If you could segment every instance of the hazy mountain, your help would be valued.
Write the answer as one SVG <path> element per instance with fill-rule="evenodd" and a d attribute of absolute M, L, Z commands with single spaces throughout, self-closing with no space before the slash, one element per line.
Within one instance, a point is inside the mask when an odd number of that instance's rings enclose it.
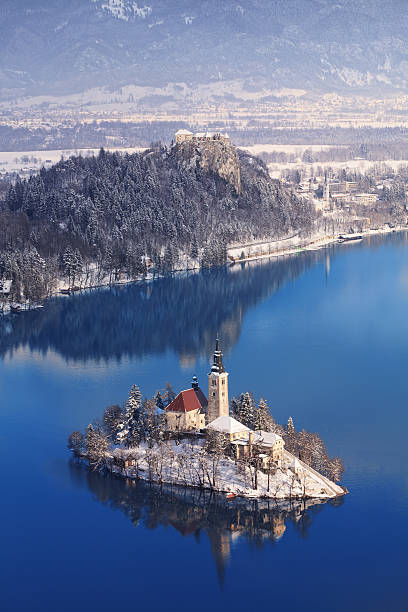
<path fill-rule="evenodd" d="M 317 91 L 376 92 L 390 89 L 408 91 L 408 14 L 405 0 L 200 0 L 24 0 L 2 0 L 0 10 L 0 34 L 2 45 L 0 60 L 0 87 L 2 99 L 22 94 L 67 94 L 98 86 L 116 87 L 133 84 L 161 87 L 169 83 L 185 83 L 190 86 L 243 79 L 247 90 L 298 88 Z"/>

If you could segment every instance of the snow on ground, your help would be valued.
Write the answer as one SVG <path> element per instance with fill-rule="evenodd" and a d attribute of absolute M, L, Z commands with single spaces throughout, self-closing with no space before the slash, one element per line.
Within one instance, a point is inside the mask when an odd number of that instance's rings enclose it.
<path fill-rule="evenodd" d="M 253 155 L 259 155 L 263 153 L 283 152 L 287 154 L 294 154 L 301 158 L 305 150 L 310 150 L 314 152 L 332 149 L 340 149 L 346 147 L 343 145 L 305 144 L 274 144 L 266 143 L 264 144 L 259 144 L 247 146 L 238 146 L 238 148 L 247 152 Z"/>
<path fill-rule="evenodd" d="M 81 155 L 85 157 L 98 154 L 100 148 L 75 149 L 53 150 L 22 151 L 8 152 L 0 152 L 0 174 L 8 172 L 18 172 L 22 174 L 27 174 L 33 171 L 37 171 L 42 167 L 49 167 L 61 160 L 61 157 L 68 158 L 71 156 Z M 119 148 L 115 147 L 111 148 L 105 147 L 106 151 L 118 151 L 121 153 L 133 153 L 145 150 L 144 148 L 138 147 Z"/>
<path fill-rule="evenodd" d="M 245 497 L 264 497 L 278 499 L 301 497 L 324 499 L 336 497 L 345 493 L 343 488 L 319 474 L 311 468 L 285 451 L 281 467 L 277 467 L 275 473 L 270 475 L 270 483 L 268 491 L 268 475 L 258 470 L 258 487 L 254 490 L 249 468 L 238 464 L 232 459 L 222 456 L 218 463 L 215 490 Z M 124 476 L 184 486 L 211 488 L 210 482 L 213 469 L 212 457 L 204 452 L 202 440 L 184 440 L 178 445 L 173 441 L 163 442 L 161 446 L 150 449 L 145 445 L 129 450 L 117 448 L 113 451 L 113 457 L 125 459 L 130 456 L 136 459 L 137 466 L 121 470 Z M 112 471 L 120 473 L 121 469 L 113 464 Z"/>
<path fill-rule="evenodd" d="M 369 172 L 374 166 L 378 166 L 382 167 L 386 166 L 390 167 L 397 172 L 400 168 L 408 165 L 408 160 L 394 160 L 372 161 L 361 159 L 354 159 L 352 160 L 337 162 L 333 161 L 327 162 L 322 162 L 306 163 L 302 162 L 286 163 L 268 163 L 267 165 L 271 178 L 277 179 L 281 178 L 283 174 L 289 171 L 298 170 L 308 171 L 312 170 L 315 176 L 319 168 L 325 169 L 330 168 L 339 170 L 340 169 L 358 171 L 362 174 Z"/>

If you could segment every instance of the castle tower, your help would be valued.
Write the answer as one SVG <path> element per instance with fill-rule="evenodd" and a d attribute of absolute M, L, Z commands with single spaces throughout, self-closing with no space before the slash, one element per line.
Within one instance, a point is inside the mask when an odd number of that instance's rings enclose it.
<path fill-rule="evenodd" d="M 225 370 L 222 359 L 223 355 L 219 347 L 219 340 L 217 336 L 216 343 L 216 348 L 214 353 L 213 364 L 208 375 L 208 423 L 209 423 L 220 416 L 229 416 L 228 385 L 228 374 Z"/>

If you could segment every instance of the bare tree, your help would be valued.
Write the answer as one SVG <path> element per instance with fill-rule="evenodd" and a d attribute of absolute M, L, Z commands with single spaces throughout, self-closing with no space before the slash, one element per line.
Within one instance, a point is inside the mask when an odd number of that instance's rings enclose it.
<path fill-rule="evenodd" d="M 220 432 L 208 430 L 207 437 L 205 446 L 205 450 L 208 454 L 209 458 L 210 469 L 208 474 L 210 487 L 215 489 L 217 485 L 218 474 L 219 468 L 219 464 L 223 456 L 225 456 L 227 445 L 226 437 Z"/>
<path fill-rule="evenodd" d="M 84 438 L 83 434 L 78 431 L 73 431 L 70 435 L 68 439 L 68 445 L 67 443 L 68 448 L 73 454 L 77 458 L 81 457 L 84 451 Z"/>
<path fill-rule="evenodd" d="M 107 453 L 109 449 L 109 443 L 106 435 L 102 429 L 98 424 L 94 426 L 95 425 L 90 424 L 87 429 L 85 441 L 86 454 L 88 459 L 90 468 L 94 470 L 99 469 L 105 466 Z"/>

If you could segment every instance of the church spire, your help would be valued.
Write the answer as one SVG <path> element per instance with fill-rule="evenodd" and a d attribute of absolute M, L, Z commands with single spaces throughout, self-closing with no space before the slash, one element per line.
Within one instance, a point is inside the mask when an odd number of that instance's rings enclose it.
<path fill-rule="evenodd" d="M 228 374 L 225 370 L 223 362 L 223 355 L 221 351 L 219 338 L 217 333 L 215 349 L 212 366 L 208 376 L 208 408 L 207 419 L 209 423 L 220 416 L 229 416 L 228 385 Z"/>
<path fill-rule="evenodd" d="M 220 344 L 218 335 L 217 333 L 216 341 L 216 345 L 214 354 L 213 359 L 213 364 L 211 368 L 211 372 L 214 373 L 221 373 L 225 372 L 225 369 L 223 363 L 223 355 L 220 349 Z"/>

